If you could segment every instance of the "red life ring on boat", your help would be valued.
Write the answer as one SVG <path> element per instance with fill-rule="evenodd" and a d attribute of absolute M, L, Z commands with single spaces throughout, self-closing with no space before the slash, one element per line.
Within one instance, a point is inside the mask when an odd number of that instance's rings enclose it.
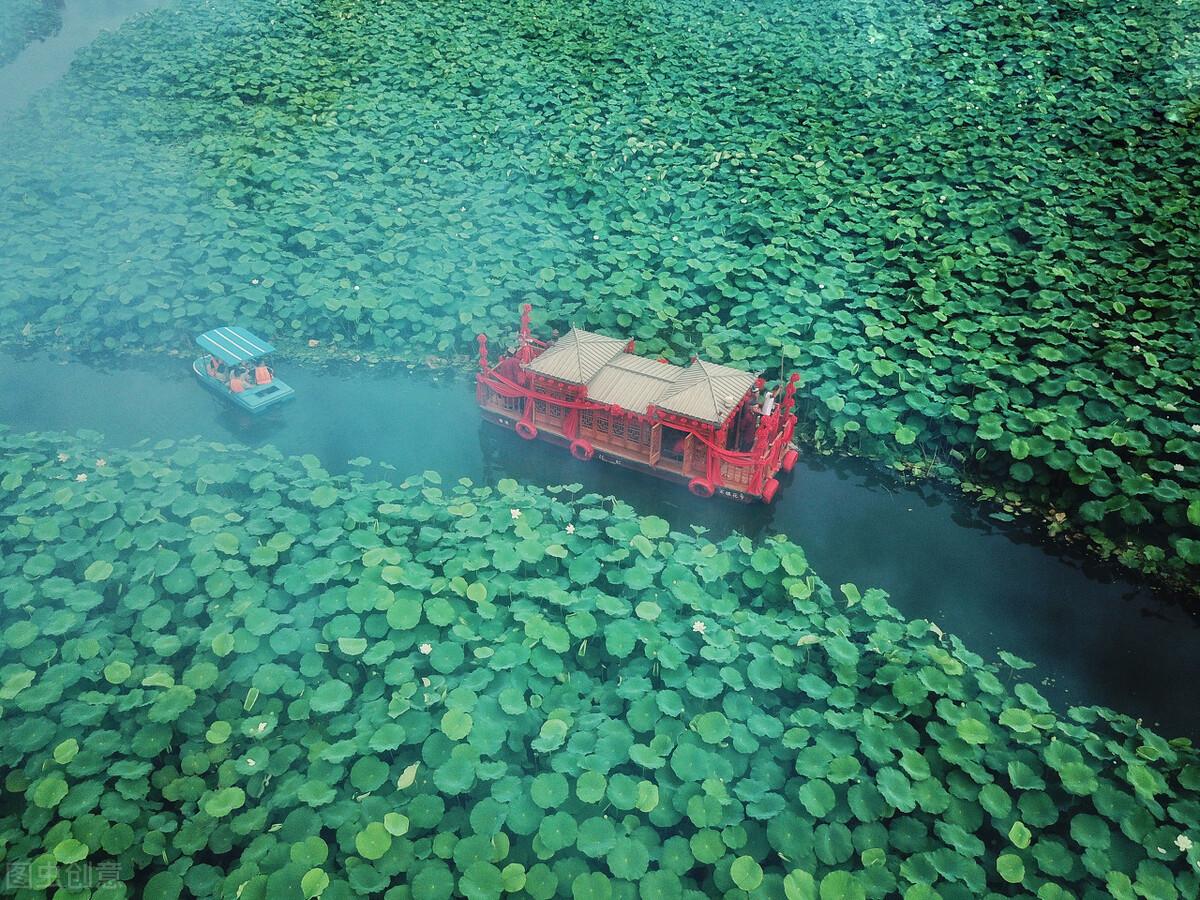
<path fill-rule="evenodd" d="M 761 496 L 764 503 L 768 504 L 772 502 L 779 488 L 779 481 L 774 478 L 769 478 L 764 484 Z"/>
<path fill-rule="evenodd" d="M 798 451 L 794 449 L 788 449 L 783 457 L 781 467 L 784 472 L 788 473 L 792 472 L 798 460 Z"/>
<path fill-rule="evenodd" d="M 588 461 L 593 457 L 594 451 L 594 447 L 588 441 L 581 439 L 576 439 L 570 445 L 570 452 L 573 457 L 581 461 Z"/>
<path fill-rule="evenodd" d="M 699 478 L 694 478 L 689 482 L 688 487 L 689 491 L 696 496 L 707 499 L 712 497 L 715 492 L 714 485 L 709 481 Z"/>
<path fill-rule="evenodd" d="M 516 423 L 515 428 L 516 433 L 525 440 L 532 440 L 537 437 L 538 431 L 531 423 L 521 420 Z"/>

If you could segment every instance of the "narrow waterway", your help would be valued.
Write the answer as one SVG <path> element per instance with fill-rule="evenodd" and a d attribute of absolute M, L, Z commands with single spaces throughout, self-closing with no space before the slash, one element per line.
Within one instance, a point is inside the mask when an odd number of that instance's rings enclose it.
<path fill-rule="evenodd" d="M 61 28 L 47 38 L 31 42 L 15 59 L 0 68 L 0 116 L 23 108 L 33 94 L 53 84 L 67 72 L 77 52 L 95 40 L 102 32 L 114 30 L 133 16 L 165 4 L 166 0 L 66 0 L 63 6 Z"/>
<path fill-rule="evenodd" d="M 1051 698 L 1063 703 L 1102 704 L 1143 718 L 1169 736 L 1200 736 L 1200 706 L 1182 701 L 1182 687 L 1200 681 L 1200 621 L 1174 599 L 1132 583 L 1111 567 L 1044 546 L 1032 530 L 991 520 L 967 502 L 928 486 L 903 487 L 867 464 L 846 460 L 803 459 L 771 508 L 695 499 L 683 488 L 596 463 L 580 463 L 560 449 L 522 439 L 478 420 L 472 383 L 458 376 L 442 378 L 359 366 L 321 370 L 284 365 L 280 373 L 298 392 L 298 400 L 258 421 L 233 411 L 195 382 L 185 359 L 154 359 L 105 370 L 86 362 L 18 357 L 0 353 L 0 422 L 18 430 L 101 431 L 112 445 L 197 435 L 217 441 L 275 445 L 288 454 L 314 453 L 331 471 L 346 471 L 349 460 L 364 456 L 376 461 L 368 475 L 399 478 L 433 468 L 445 478 L 492 482 L 505 476 L 543 485 L 578 482 L 587 490 L 620 497 L 643 513 L 664 516 L 678 528 L 701 524 L 717 537 L 733 530 L 752 535 L 783 533 L 803 546 L 815 570 L 828 582 L 883 587 L 906 616 L 928 618 L 984 654 L 1006 649 L 1039 665 L 1034 679 Z"/>

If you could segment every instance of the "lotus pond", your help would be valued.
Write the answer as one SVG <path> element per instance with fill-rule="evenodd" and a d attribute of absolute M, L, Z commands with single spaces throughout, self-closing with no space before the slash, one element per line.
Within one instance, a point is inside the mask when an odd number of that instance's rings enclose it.
<path fill-rule="evenodd" d="M 32 883 L 17 894 L 41 897 L 64 869 L 110 861 L 121 875 L 96 887 L 91 896 L 490 898 L 875 897 L 1194 897 L 1200 887 L 1200 753 L 1185 739 L 1170 741 L 1103 707 L 1055 711 L 1012 655 L 991 663 L 923 620 L 903 620 L 879 589 L 825 586 L 794 543 L 732 536 L 715 543 L 613 501 L 568 490 L 444 483 L 435 472 L 397 484 L 327 474 L 313 459 L 214 444 L 163 442 L 151 450 L 113 451 L 84 438 L 0 435 L 0 577 L 5 613 L 0 669 L 4 786 L 0 830 L 5 858 L 32 860 Z"/>
<path fill-rule="evenodd" d="M 0 353 L 0 895 L 22 898 L 314 898 L 594 900 L 1092 898 L 1192 900 L 1200 894 L 1200 752 L 1197 747 L 1195 619 L 1074 555 L 1053 559 L 1003 520 L 1026 505 L 1121 563 L 1195 585 L 1200 556 L 1200 343 L 1195 302 L 1200 241 L 1200 0 L 733 1 L 729 2 L 406 0 L 0 0 L 0 335 L 24 351 L 101 350 L 108 372 Z M 959 482 L 985 501 L 971 508 L 925 488 L 884 489 L 867 466 L 810 455 L 777 509 L 722 513 L 477 431 L 463 383 L 295 370 L 311 406 L 247 428 L 156 354 L 227 318 L 269 334 L 289 355 L 456 364 L 481 330 L 507 336 L 524 301 L 545 330 L 570 323 L 636 337 L 642 351 L 804 373 L 803 430 L 808 449 L 869 457 Z M 440 414 L 472 425 L 430 434 L 412 427 Z"/>
<path fill-rule="evenodd" d="M 476 331 L 509 329 L 518 302 L 533 301 L 548 325 L 576 324 L 635 335 L 646 350 L 774 368 L 784 356 L 806 376 L 806 435 L 814 443 L 913 463 L 1058 513 L 1127 564 L 1192 580 L 1200 560 L 1200 419 L 1196 302 L 1200 225 L 1194 174 L 1200 167 L 1200 11 L 1197 0 L 954 0 L 944 3 L 747 0 L 663 4 L 612 0 L 597 3 L 218 0 L 170 4 L 89 45 L 66 78 L 0 127 L 0 331 L 37 341 L 124 349 L 175 344 L 221 319 L 236 317 L 286 343 L 412 358 L 468 351 Z"/>

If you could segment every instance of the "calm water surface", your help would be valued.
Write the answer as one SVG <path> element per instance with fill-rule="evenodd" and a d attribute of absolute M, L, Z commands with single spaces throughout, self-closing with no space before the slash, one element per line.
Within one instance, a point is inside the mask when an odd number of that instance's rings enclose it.
<path fill-rule="evenodd" d="M 189 360 L 160 359 L 108 371 L 87 362 L 20 358 L 3 352 L 0 356 L 0 422 L 19 430 L 98 430 L 117 446 L 148 439 L 198 436 L 259 446 L 270 443 L 291 454 L 313 453 L 332 471 L 346 471 L 348 459 L 364 456 L 395 467 L 395 474 L 375 466 L 367 474 L 395 478 L 433 468 L 449 480 L 465 476 L 482 483 L 509 476 L 540 485 L 579 482 L 588 490 L 618 496 L 644 513 L 664 516 L 678 528 L 704 524 L 716 538 L 733 530 L 752 535 L 783 533 L 803 546 L 816 572 L 833 586 L 846 582 L 885 588 L 906 616 L 928 618 L 986 656 L 1004 648 L 1039 664 L 1035 679 L 1047 695 L 1062 703 L 1103 704 L 1145 719 L 1168 735 L 1200 736 L 1200 705 L 1185 700 L 1184 689 L 1200 681 L 1200 622 L 1174 599 L 1133 583 L 1112 568 L 1042 546 L 1033 531 L 991 521 L 966 502 L 926 486 L 902 487 L 870 466 L 856 461 L 804 459 L 771 508 L 694 499 L 684 488 L 598 464 L 580 463 L 558 448 L 529 443 L 478 420 L 472 384 L 460 377 L 440 378 L 360 367 L 319 371 L 282 364 L 280 374 L 298 390 L 298 400 L 258 421 L 231 410 L 193 380 Z"/>

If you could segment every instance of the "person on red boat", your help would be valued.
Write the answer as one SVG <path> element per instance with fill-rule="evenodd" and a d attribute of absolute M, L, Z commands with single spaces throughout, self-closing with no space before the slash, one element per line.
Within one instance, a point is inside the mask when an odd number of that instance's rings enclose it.
<path fill-rule="evenodd" d="M 255 368 L 254 373 L 255 383 L 259 385 L 269 384 L 273 378 L 273 370 L 264 358 L 258 362 Z"/>
<path fill-rule="evenodd" d="M 230 372 L 228 383 L 231 392 L 236 394 L 244 392 L 246 388 L 246 382 L 248 374 L 244 367 L 240 366 Z"/>

